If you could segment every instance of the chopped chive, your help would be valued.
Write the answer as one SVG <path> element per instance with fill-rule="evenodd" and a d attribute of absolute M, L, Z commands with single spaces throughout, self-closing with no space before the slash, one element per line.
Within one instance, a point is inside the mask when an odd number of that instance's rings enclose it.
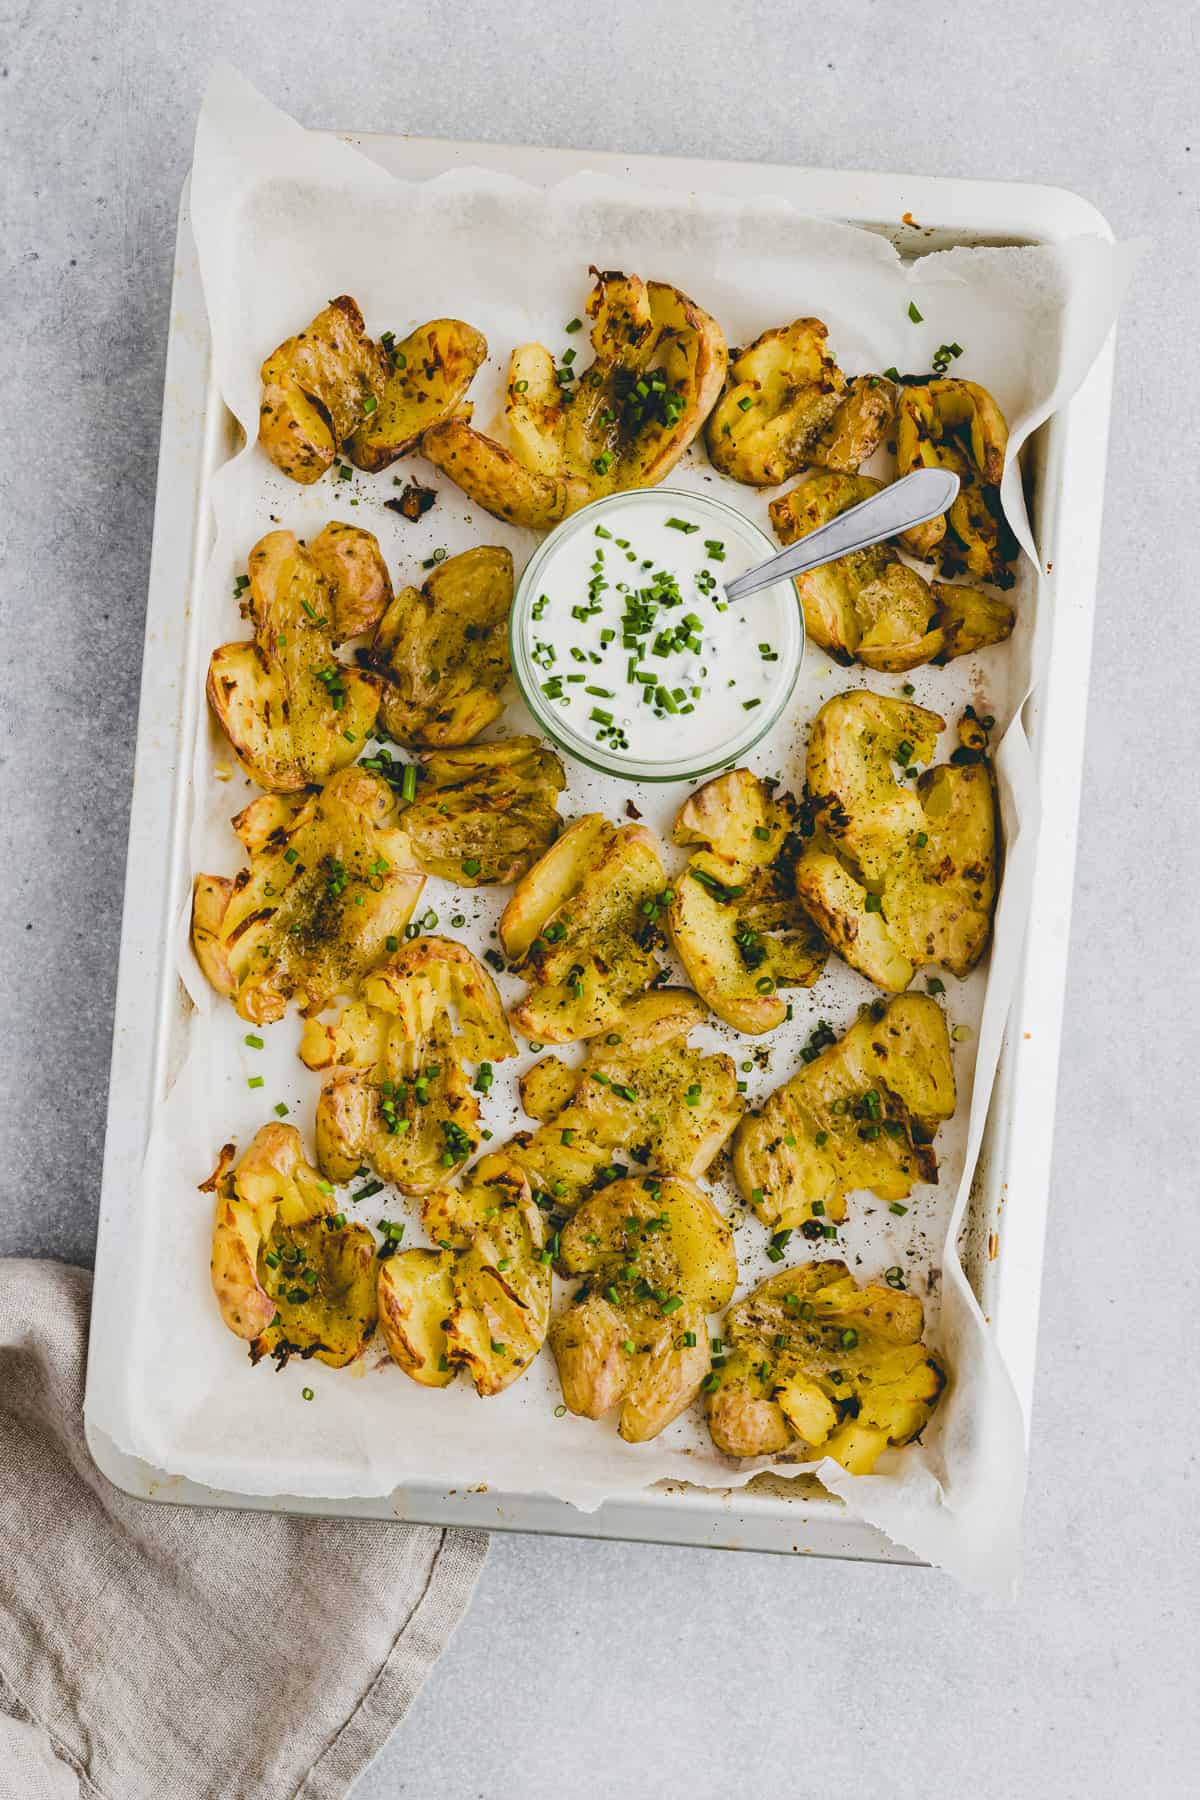
<path fill-rule="evenodd" d="M 264 1077 L 260 1076 L 253 1076 L 247 1079 L 247 1086 L 251 1089 L 257 1089 L 264 1086 Z"/>
<path fill-rule="evenodd" d="M 259 1036 L 255 1034 L 247 1034 L 244 1039 L 244 1043 L 249 1047 L 256 1049 L 262 1049 L 264 1046 L 264 1040 Z"/>
<path fill-rule="evenodd" d="M 916 306 L 915 302 L 910 301 L 907 310 L 909 319 L 915 323 L 923 322 L 923 316 Z"/>

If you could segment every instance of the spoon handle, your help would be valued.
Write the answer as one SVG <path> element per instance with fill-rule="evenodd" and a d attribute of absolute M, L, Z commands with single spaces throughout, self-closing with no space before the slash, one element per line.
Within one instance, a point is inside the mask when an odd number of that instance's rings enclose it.
<path fill-rule="evenodd" d="M 736 601 L 786 578 L 803 574 L 838 558 L 883 541 L 946 512 L 958 494 L 959 477 L 951 471 L 937 467 L 917 470 L 849 509 L 762 564 L 725 584 L 726 599 Z"/>

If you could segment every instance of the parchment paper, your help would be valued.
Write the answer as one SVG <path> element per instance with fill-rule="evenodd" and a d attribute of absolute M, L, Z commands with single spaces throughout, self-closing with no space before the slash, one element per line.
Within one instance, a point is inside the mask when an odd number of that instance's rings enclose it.
<path fill-rule="evenodd" d="M 248 438 L 213 483 L 216 539 L 205 581 L 198 685 L 212 647 L 247 633 L 231 593 L 253 542 L 276 523 L 307 537 L 335 516 L 376 532 L 397 583 L 421 581 L 420 561 L 435 548 L 506 542 L 521 567 L 537 537 L 495 522 L 416 457 L 382 474 L 302 488 L 280 476 L 256 445 L 260 360 L 338 292 L 355 294 L 375 335 L 450 313 L 484 330 L 491 353 L 472 390 L 479 425 L 494 422 L 510 347 L 531 338 L 566 348 L 565 322 L 582 314 L 590 263 L 672 281 L 717 316 L 732 345 L 800 315 L 821 316 L 846 370 L 925 369 L 943 341 L 965 346 L 952 372 L 987 384 L 1011 423 L 1004 503 L 1026 552 L 1013 598 L 1020 622 L 1009 644 L 905 679 L 840 669 L 810 645 L 789 719 L 748 760 L 799 791 L 807 726 L 821 701 L 856 684 L 896 693 L 902 679 L 953 725 L 967 700 L 993 714 L 1006 865 L 991 957 L 963 983 L 945 978 L 960 1098 L 958 1117 L 939 1134 L 940 1183 L 918 1189 L 902 1219 L 867 1194 L 854 1199 L 835 1246 L 861 1279 L 898 1263 L 926 1304 L 928 1337 L 947 1352 L 953 1382 L 921 1444 L 883 1458 L 876 1476 L 855 1479 L 827 1460 L 815 1472 L 853 1510 L 980 1592 L 1007 1593 L 1016 1573 L 1024 1458 L 1020 1408 L 956 1253 L 1018 962 L 1029 899 L 1038 799 L 1018 714 L 1045 641 L 1052 588 L 1038 573 L 1015 454 L 1031 429 L 1068 398 L 1093 361 L 1114 320 L 1133 254 L 1095 237 L 1056 248 L 955 250 L 905 263 L 882 236 L 805 218 L 776 196 L 751 203 L 649 190 L 588 174 L 545 190 L 470 168 L 417 184 L 396 179 L 347 144 L 305 133 L 228 69 L 215 75 L 199 122 L 191 198 L 220 392 Z M 767 1464 L 735 1464 L 716 1453 L 695 1408 L 650 1445 L 624 1445 L 614 1425 L 554 1416 L 559 1390 L 548 1352 L 504 1395 L 481 1402 L 464 1379 L 439 1392 L 416 1387 L 377 1350 L 350 1371 L 250 1369 L 244 1346 L 222 1327 L 207 1281 L 212 1201 L 196 1191 L 228 1138 L 243 1146 L 282 1102 L 310 1145 L 318 1080 L 297 1061 L 298 1019 L 264 1028 L 265 1051 L 245 1047 L 246 1027 L 199 975 L 178 921 L 179 968 L 194 1003 L 185 1062 L 154 1123 L 140 1198 L 145 1224 L 130 1332 L 136 1351 L 93 1406 L 93 1417 L 123 1448 L 170 1472 L 230 1490 L 340 1497 L 384 1493 L 413 1480 L 551 1494 L 585 1509 L 665 1478 L 734 1489 Z M 815 990 L 793 992 L 794 1022 L 763 1040 L 742 1039 L 715 1022 L 695 1038 L 743 1061 L 751 1104 L 788 1077 L 818 1020 L 843 1030 L 876 991 L 834 959 Z M 241 856 L 227 822 L 255 793 L 205 713 L 195 743 L 190 822 L 192 869 L 233 873 Z M 430 879 L 419 909 L 466 916 L 463 939 L 483 951 L 506 892 L 465 893 Z M 764 1233 L 717 1166 L 712 1185 L 735 1226 L 743 1291 L 770 1273 Z M 694 451 L 669 484 L 718 492 L 766 527 L 770 497 L 721 478 Z M 631 786 L 572 767 L 563 816 L 598 808 L 618 819 Z M 497 1146 L 524 1121 L 514 1089 L 529 1056 L 499 1068 L 485 1118 Z M 440 499 L 419 525 L 384 510 L 396 475 L 434 484 Z M 682 788 L 640 787 L 636 805 L 666 844 Z M 417 1206 L 388 1191 L 354 1216 L 407 1218 L 406 1243 L 422 1241 Z M 496 735 L 531 728 L 515 700 Z M 501 976 L 506 1001 L 524 988 Z M 787 1260 L 806 1259 L 798 1233 Z"/>

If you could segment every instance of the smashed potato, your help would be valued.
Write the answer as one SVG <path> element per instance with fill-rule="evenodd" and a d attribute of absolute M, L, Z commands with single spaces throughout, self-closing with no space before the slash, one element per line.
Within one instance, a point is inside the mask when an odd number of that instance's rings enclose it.
<path fill-rule="evenodd" d="M 738 769 L 710 781 L 686 802 L 676 817 L 673 833 L 677 845 L 697 845 L 666 913 L 673 943 L 696 990 L 720 1018 L 738 1030 L 752 1034 L 771 1030 L 784 1019 L 787 1009 L 777 989 L 814 984 L 826 960 L 825 946 L 792 892 L 792 867 L 802 843 L 794 834 L 795 807 L 788 797 L 776 797 L 770 785 L 747 769 Z"/>
<path fill-rule="evenodd" d="M 849 383 L 826 347 L 827 329 L 820 320 L 808 318 L 766 331 L 731 360 L 725 388 L 707 423 L 706 440 L 713 465 L 740 482 L 761 486 L 777 485 L 810 465 L 853 472 L 878 449 L 887 434 L 895 410 L 896 388 L 881 376 L 862 376 Z"/>
<path fill-rule="evenodd" d="M 615 828 L 600 814 L 588 814 L 576 821 L 523 877 L 499 921 L 500 939 L 508 956 L 519 963 L 532 991 L 513 1009 L 512 1020 L 531 1039 L 562 1044 L 617 1027 L 623 1001 L 650 985 L 662 969 L 656 953 L 663 940 L 658 922 L 666 877 L 655 838 L 646 828 L 633 824 Z"/>
<path fill-rule="evenodd" d="M 503 711 L 502 690 L 509 674 L 508 620 L 513 594 L 513 563 L 510 551 L 498 546 L 478 546 L 438 564 L 419 590 L 409 587 L 399 592 L 380 622 L 366 662 L 380 681 L 380 719 L 389 736 L 405 745 L 449 747 L 463 745 L 479 735 Z"/>
<path fill-rule="evenodd" d="M 420 328 L 401 344 L 377 343 L 366 334 L 360 307 L 350 295 L 332 300 L 301 333 L 284 341 L 262 364 L 259 442 L 281 472 L 306 485 L 319 480 L 342 449 L 364 470 L 379 470 L 415 445 L 424 430 L 455 412 L 486 353 L 486 340 L 462 321 L 436 320 Z"/>
<path fill-rule="evenodd" d="M 374 1268 L 375 1240 L 367 1227 L 344 1221 L 326 1184 L 306 1161 L 299 1132 L 291 1126 L 272 1123 L 260 1128 L 239 1162 L 232 1144 L 223 1148 L 216 1171 L 200 1190 L 217 1194 L 211 1265 L 212 1284 L 225 1325 L 238 1336 L 251 1341 L 252 1360 L 271 1354 L 282 1365 L 294 1354 L 340 1368 L 359 1356 L 375 1330 L 377 1314 Z"/>
<path fill-rule="evenodd" d="M 900 477 L 920 467 L 945 467 L 959 475 L 960 490 L 948 512 L 909 530 L 898 541 L 913 555 L 934 560 L 946 574 L 965 575 L 1007 588 L 1015 579 L 1009 566 L 1018 549 L 1001 507 L 1000 490 L 1007 448 L 1007 424 L 991 395 L 976 383 L 948 378 L 903 388 L 896 430 L 897 472 Z"/>
<path fill-rule="evenodd" d="M 539 343 L 519 346 L 510 359 L 505 410 L 509 449 L 454 418 L 427 430 L 422 441 L 422 453 L 486 510 L 517 525 L 545 530 L 592 500 L 613 492 L 657 485 L 676 464 L 700 428 L 722 385 L 728 356 L 718 324 L 676 288 L 616 272 L 600 272 L 587 302 L 594 361 L 575 375 L 569 357 L 558 370 L 551 352 Z"/>
<path fill-rule="evenodd" d="M 571 1412 L 596 1420 L 620 1405 L 619 1433 L 628 1442 L 643 1442 L 656 1436 L 695 1398 L 711 1367 L 706 1315 L 728 1302 L 737 1283 L 737 1265 L 731 1229 L 707 1196 L 691 1182 L 669 1175 L 617 1181 L 587 1201 L 561 1231 L 560 1262 L 569 1274 L 587 1276 L 586 1284 L 550 1328 L 550 1346 L 556 1358 L 564 1402 Z"/>
<path fill-rule="evenodd" d="M 209 703 L 246 773 L 269 791 L 294 791 L 321 780 L 355 760 L 375 721 L 380 698 L 372 678 L 334 659 L 333 648 L 343 637 L 366 629 L 390 602 L 392 585 L 373 534 L 334 521 L 307 547 L 285 529 L 266 534 L 249 553 L 246 604 L 255 639 L 226 644 L 213 651 L 206 684 Z"/>
<path fill-rule="evenodd" d="M 387 363 L 380 346 L 367 336 L 361 311 L 352 296 L 344 295 L 330 302 L 302 332 L 280 344 L 262 365 L 259 443 L 278 468 L 287 476 L 305 485 L 315 482 L 331 467 L 337 452 L 365 416 L 365 403 L 377 400 L 387 380 Z"/>
<path fill-rule="evenodd" d="M 868 1009 L 838 1042 L 827 1028 L 818 1028 L 797 1072 L 742 1121 L 733 1143 L 733 1167 L 740 1189 L 771 1231 L 801 1229 L 807 1237 L 821 1237 L 824 1222 L 845 1219 L 847 1193 L 864 1189 L 889 1202 L 906 1199 L 917 1181 L 937 1181 L 937 1163 L 931 1144 L 939 1124 L 953 1116 L 957 1100 L 946 1020 L 933 998 L 907 994 Z"/>
<path fill-rule="evenodd" d="M 729 1137 L 744 1110 L 731 1057 L 688 1048 L 687 1036 L 706 1017 L 703 1003 L 685 989 L 662 988 L 627 1001 L 609 1032 L 590 1041 L 584 1063 L 571 1070 L 553 1055 L 536 1063 L 521 1080 L 521 1101 L 527 1113 L 541 1122 L 535 1133 L 519 1135 L 504 1152 L 528 1172 L 536 1190 L 553 1197 L 555 1206 L 570 1211 L 597 1182 L 627 1173 L 629 1162 L 640 1168 L 695 1179 L 704 1173 Z"/>
<path fill-rule="evenodd" d="M 506 1059 L 516 1053 L 494 982 L 472 953 L 457 941 L 425 935 L 412 940 L 362 980 L 361 997 L 344 1010 L 336 1024 L 307 1020 L 299 1055 L 309 1069 L 328 1071 L 316 1112 L 317 1156 L 322 1172 L 333 1181 L 347 1181 L 363 1163 L 408 1194 L 429 1192 L 478 1148 L 480 1108 L 466 1065 Z"/>
<path fill-rule="evenodd" d="M 798 1442 L 816 1458 L 829 1456 L 853 1474 L 869 1474 L 886 1447 L 908 1444 L 926 1425 L 948 1379 L 941 1361 L 922 1343 L 923 1309 L 917 1296 L 874 1283 L 860 1287 L 842 1261 L 829 1260 L 777 1273 L 727 1311 L 720 1330 L 729 1351 L 708 1392 L 705 1406 L 715 1447 L 734 1458 L 780 1453 Z"/>
<path fill-rule="evenodd" d="M 551 1255 L 545 1246 L 545 1229 L 524 1174 L 497 1154 L 479 1165 L 463 1190 L 445 1189 L 431 1195 L 424 1205 L 424 1221 L 439 1248 L 407 1250 L 380 1263 L 379 1310 L 381 1328 L 392 1357 L 415 1381 L 434 1386 L 445 1386 L 461 1368 L 466 1368 L 481 1396 L 496 1395 L 520 1376 L 540 1350 L 548 1329 L 551 1297 Z"/>
<path fill-rule="evenodd" d="M 977 963 L 988 942 L 996 894 L 995 802 L 985 731 L 969 708 L 951 763 L 927 768 L 914 783 L 916 764 L 931 761 L 944 722 L 937 714 L 903 700 L 858 691 L 834 697 L 821 708 L 814 721 L 807 756 L 807 779 L 817 833 L 795 864 L 796 893 L 830 943 L 849 964 L 886 990 L 903 991 L 921 966 L 939 964 L 962 977 Z"/>
<path fill-rule="evenodd" d="M 280 1019 L 293 998 L 305 1013 L 317 1013 L 339 995 L 355 991 L 362 975 L 384 955 L 388 937 L 402 933 L 422 889 L 424 876 L 415 864 L 407 836 L 399 826 L 397 800 L 386 782 L 373 773 L 350 767 L 334 775 L 318 793 L 290 796 L 266 795 L 249 805 L 232 823 L 251 859 L 234 879 L 205 874 L 195 877 L 191 938 L 200 966 L 216 991 L 232 999 L 240 1016 L 257 1023 Z"/>
<path fill-rule="evenodd" d="M 403 814 L 403 824 L 412 844 L 414 855 L 426 872 L 468 887 L 518 881 L 553 841 L 560 825 L 556 802 L 566 780 L 561 760 L 529 735 L 461 749 L 429 752 L 421 758 L 421 779 L 416 799 Z"/>
<path fill-rule="evenodd" d="M 838 661 L 896 673 L 930 662 L 943 663 L 1007 639 L 1013 629 L 1014 611 L 1006 602 L 970 587 L 931 583 L 905 563 L 890 543 L 881 543 L 848 555 L 795 578 L 809 636 Z M 789 546 L 881 490 L 884 484 L 868 477 L 831 473 L 809 480 L 770 503 L 770 517 L 780 542 Z"/>
<path fill-rule="evenodd" d="M 416 447 L 424 430 L 452 414 L 470 417 L 470 405 L 460 405 L 474 377 L 487 355 L 487 339 L 473 327 L 457 319 L 441 318 L 425 323 L 400 342 L 385 340 L 382 347 L 388 372 L 375 407 L 364 407 L 364 417 L 344 446 L 349 460 L 365 472 L 378 472 Z"/>

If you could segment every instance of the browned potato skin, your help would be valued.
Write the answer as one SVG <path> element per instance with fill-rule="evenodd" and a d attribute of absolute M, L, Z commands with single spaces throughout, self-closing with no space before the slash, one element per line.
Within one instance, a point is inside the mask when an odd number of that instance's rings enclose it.
<path fill-rule="evenodd" d="M 817 834 L 796 863 L 796 893 L 833 947 L 854 967 L 886 990 L 901 992 L 923 965 L 940 964 L 962 977 L 980 960 L 989 939 L 997 889 L 997 841 L 994 792 L 984 733 L 968 708 L 952 763 L 927 767 L 915 784 L 897 779 L 892 764 L 906 743 L 915 762 L 929 762 L 945 722 L 938 715 L 905 701 L 860 690 L 834 697 L 820 709 L 813 724 L 807 756 L 807 776 Z"/>
<path fill-rule="evenodd" d="M 453 1381 L 456 1371 L 450 1366 L 444 1322 L 451 1309 L 453 1297 L 451 1277 L 454 1255 L 439 1249 L 414 1248 L 379 1263 L 378 1276 L 379 1325 L 390 1356 L 404 1372 L 421 1385 L 441 1388 Z"/>
<path fill-rule="evenodd" d="M 616 1028 L 623 1002 L 650 985 L 661 967 L 655 953 L 661 941 L 656 900 L 667 884 L 656 838 L 642 825 L 613 826 L 597 813 L 577 819 L 522 879 L 499 921 L 500 940 L 509 956 L 520 961 L 532 991 L 511 1011 L 512 1022 L 528 1036 L 541 1042 L 564 1043 Z"/>
<path fill-rule="evenodd" d="M 509 675 L 508 621 L 513 593 L 512 553 L 500 546 L 477 546 L 436 566 L 420 589 L 402 589 L 381 619 L 367 661 L 381 685 L 380 716 L 388 735 L 405 745 L 450 748 L 470 743 L 503 711 L 502 691 Z"/>
<path fill-rule="evenodd" d="M 593 1196 L 564 1227 L 561 1236 L 562 1264 L 568 1273 L 589 1276 L 587 1287 L 550 1327 L 550 1343 L 558 1366 L 564 1402 L 575 1414 L 597 1419 L 620 1405 L 619 1433 L 628 1442 L 643 1442 L 655 1436 L 696 1397 L 711 1364 L 706 1314 L 728 1301 L 738 1278 L 731 1230 L 704 1192 L 690 1182 L 666 1176 L 618 1181 Z"/>
<path fill-rule="evenodd" d="M 1007 427 L 1002 413 L 987 390 L 972 382 L 948 378 L 903 388 L 897 423 L 897 472 L 900 477 L 919 467 L 945 467 L 960 475 L 960 491 L 948 513 L 911 529 L 900 537 L 901 546 L 917 557 L 932 558 L 947 574 L 962 574 L 1001 586 L 1011 586 L 1014 578 L 1009 565 L 1017 553 L 1016 543 L 1003 517 L 998 495 L 1007 451 Z"/>
<path fill-rule="evenodd" d="M 480 1161 L 461 1189 L 443 1188 L 426 1198 L 422 1221 L 439 1246 L 435 1250 L 406 1250 L 381 1264 L 379 1279 L 381 1321 L 390 1352 L 406 1373 L 426 1385 L 444 1386 L 464 1367 L 482 1398 L 495 1395 L 520 1378 L 539 1351 L 548 1331 L 551 1293 L 550 1259 L 545 1250 L 545 1227 L 524 1174 L 499 1152 Z"/>
<path fill-rule="evenodd" d="M 803 318 L 765 332 L 731 359 L 725 388 L 707 423 L 706 440 L 713 465 L 737 481 L 758 486 L 775 486 L 811 464 L 854 471 L 883 443 L 895 409 L 895 387 L 881 376 L 861 377 L 850 384 L 826 348 L 827 328 L 819 319 Z"/>
<path fill-rule="evenodd" d="M 612 1030 L 589 1041 L 584 1062 L 568 1070 L 556 1057 L 547 1057 L 528 1071 L 521 1083 L 522 1104 L 542 1127 L 530 1134 L 518 1134 L 504 1152 L 527 1171 L 536 1190 L 553 1195 L 555 1207 L 569 1212 L 609 1167 L 622 1168 L 626 1155 L 643 1173 L 658 1172 L 694 1179 L 703 1175 L 730 1136 L 744 1110 L 732 1057 L 689 1049 L 686 1038 L 706 1016 L 704 1004 L 688 990 L 661 987 L 625 1003 Z"/>
<path fill-rule="evenodd" d="M 842 1221 L 848 1193 L 867 1189 L 886 1202 L 907 1199 L 917 1181 L 935 1182 L 938 1166 L 931 1144 L 940 1123 L 953 1116 L 957 1098 L 945 1015 L 930 996 L 906 993 L 885 1006 L 870 1007 L 843 1037 L 800 1068 L 741 1122 L 733 1142 L 733 1169 L 740 1188 L 768 1229 L 799 1229 L 806 1235 L 819 1235 L 821 1220 Z M 873 1107 L 863 1098 L 874 1093 Z"/>
<path fill-rule="evenodd" d="M 674 821 L 673 840 L 682 846 L 698 846 L 677 883 L 666 915 L 671 938 L 692 983 L 717 1016 L 740 1031 L 755 1035 L 772 1029 L 785 1019 L 787 1008 L 777 989 L 815 984 L 827 959 L 824 945 L 792 891 L 792 867 L 800 841 L 794 837 L 795 807 L 788 796 L 777 797 L 764 781 L 747 769 L 736 769 L 709 781 L 684 804 Z M 768 992 L 759 991 L 764 979 L 773 984 Z"/>
<path fill-rule="evenodd" d="M 307 1014 L 320 1011 L 340 994 L 352 992 L 367 969 L 384 957 L 388 935 L 401 935 L 425 882 L 398 821 L 398 805 L 386 782 L 368 771 L 350 767 L 334 775 L 319 793 L 290 796 L 265 795 L 238 814 L 233 826 L 249 855 L 249 864 L 232 879 L 200 873 L 195 880 L 191 939 L 202 970 L 218 992 L 231 998 L 241 1017 L 259 1024 L 282 1018 L 291 999 Z"/>
<path fill-rule="evenodd" d="M 728 353 L 717 322 L 674 287 L 615 272 L 599 273 L 587 305 L 595 361 L 565 388 L 557 381 L 552 353 L 537 343 L 517 347 L 510 361 L 505 414 L 510 446 L 501 445 L 458 419 L 449 419 L 424 433 L 422 452 L 484 509 L 515 524 L 544 531 L 591 500 L 616 491 L 656 485 L 671 471 L 700 428 L 721 389 Z M 635 418 L 626 403 L 636 381 L 658 368 L 683 403 L 674 418 Z"/>
<path fill-rule="evenodd" d="M 364 402 L 383 393 L 389 371 L 382 349 L 367 336 L 361 311 L 353 297 L 344 295 L 330 302 L 299 335 L 286 340 L 262 363 L 259 443 L 278 468 L 293 480 L 309 486 L 331 467 L 338 449 L 364 417 Z"/>
<path fill-rule="evenodd" d="M 525 736 L 457 749 L 426 752 L 420 759 L 422 780 L 416 800 L 403 812 L 403 823 L 417 860 L 425 871 L 466 887 L 511 883 L 520 880 L 554 840 L 560 824 L 556 801 L 566 782 L 561 760 L 533 737 Z"/>
<path fill-rule="evenodd" d="M 373 1333 L 376 1321 L 373 1236 L 364 1225 L 330 1226 L 337 1206 L 304 1156 L 301 1135 L 293 1127 L 272 1123 L 260 1129 L 238 1163 L 233 1145 L 224 1146 L 216 1170 L 200 1190 L 217 1194 L 211 1268 L 213 1289 L 225 1324 L 235 1334 L 250 1341 L 253 1361 L 271 1353 L 282 1365 L 295 1352 L 339 1368 L 359 1356 Z M 315 1284 L 300 1278 L 301 1268 L 317 1271 Z M 282 1259 L 274 1269 L 264 1259 L 282 1254 Z M 291 1297 L 301 1286 L 307 1291 L 302 1302 Z"/>
<path fill-rule="evenodd" d="M 380 698 L 372 678 L 334 659 L 333 646 L 351 631 L 362 630 L 390 598 L 390 579 L 373 535 L 336 521 L 327 525 L 309 549 L 285 529 L 269 533 L 254 546 L 248 558 L 249 584 L 245 603 L 255 639 L 224 644 L 212 653 L 206 691 L 213 712 L 247 774 L 270 792 L 296 792 L 354 761 L 374 724 Z"/>
<path fill-rule="evenodd" d="M 779 1453 L 801 1443 L 810 1457 L 831 1457 L 853 1474 L 869 1474 L 887 1446 L 909 1443 L 928 1422 L 947 1380 L 944 1365 L 922 1342 L 923 1310 L 917 1297 L 876 1283 L 859 1287 L 843 1262 L 832 1259 L 779 1272 L 727 1312 L 720 1331 L 730 1351 L 705 1404 L 715 1447 L 736 1458 Z"/>
<path fill-rule="evenodd" d="M 932 583 L 905 564 L 889 542 L 850 554 L 795 579 L 809 636 L 839 662 L 901 673 L 928 662 L 942 663 L 1006 639 L 1012 631 L 1015 615 L 1006 602 L 971 588 Z M 864 476 L 830 473 L 810 479 L 770 503 L 770 518 L 780 542 L 789 546 L 882 489 L 884 484 Z"/>
<path fill-rule="evenodd" d="M 373 630 L 393 601 L 392 583 L 377 540 L 368 530 L 334 519 L 328 523 L 309 546 L 309 552 L 328 584 L 332 600 L 333 642 L 338 643 Z"/>
<path fill-rule="evenodd" d="M 445 1156 L 453 1152 L 445 1124 L 455 1126 L 456 1163 L 472 1156 L 480 1141 L 480 1108 L 466 1064 L 502 1060 L 516 1053 L 492 977 L 465 946 L 446 937 L 422 936 L 404 944 L 389 960 L 365 976 L 360 997 L 332 1025 L 310 1018 L 303 1033 L 299 1054 L 307 1067 L 327 1072 L 316 1115 L 317 1159 L 329 1180 L 347 1181 L 363 1163 L 408 1194 L 432 1192 L 449 1178 Z"/>
<path fill-rule="evenodd" d="M 487 339 L 473 327 L 458 319 L 438 318 L 423 325 L 388 351 L 380 349 L 389 370 L 375 409 L 367 414 L 344 446 L 349 460 L 364 471 L 378 472 L 417 446 L 423 432 L 458 411 L 471 382 L 487 355 Z"/>

